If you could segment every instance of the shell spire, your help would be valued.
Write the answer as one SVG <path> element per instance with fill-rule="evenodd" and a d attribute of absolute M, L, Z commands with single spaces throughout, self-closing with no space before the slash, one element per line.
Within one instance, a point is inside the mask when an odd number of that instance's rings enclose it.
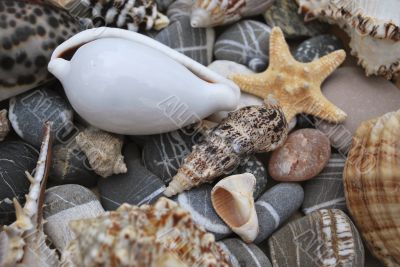
<path fill-rule="evenodd" d="M 265 106 L 250 106 L 242 108 L 230 113 L 218 126 L 208 133 L 204 141 L 197 145 L 193 146 L 192 152 L 185 159 L 177 174 L 173 178 L 168 187 L 163 193 L 167 196 L 172 196 L 196 186 L 205 183 L 209 183 L 218 177 L 232 171 L 254 153 L 259 153 L 271 151 L 282 145 L 287 136 L 288 128 L 286 120 L 282 110 L 279 106 L 273 105 Z"/>
<path fill-rule="evenodd" d="M 28 194 L 26 196 L 26 201 L 23 208 L 16 199 L 13 200 L 16 212 L 16 221 L 9 226 L 4 226 L 3 230 L 0 234 L 0 266 L 5 267 L 12 267 L 18 264 L 24 264 L 25 266 L 42 267 L 48 267 L 59 266 L 58 255 L 46 245 L 46 237 L 43 231 L 42 210 L 43 207 L 44 193 L 47 181 L 47 175 L 51 159 L 51 145 L 52 141 L 51 132 L 51 122 L 46 122 L 44 128 L 44 136 L 34 176 L 28 173 L 27 174 L 28 179 L 31 183 Z"/>

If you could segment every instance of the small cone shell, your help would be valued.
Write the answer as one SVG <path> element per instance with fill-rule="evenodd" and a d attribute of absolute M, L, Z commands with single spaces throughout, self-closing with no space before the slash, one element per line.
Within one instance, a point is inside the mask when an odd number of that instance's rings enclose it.
<path fill-rule="evenodd" d="M 400 267 L 400 195 L 397 190 L 400 186 L 400 156 L 398 155 L 400 147 L 400 111 L 385 114 L 384 116 L 362 123 L 354 135 L 352 146 L 347 159 L 344 174 L 344 181 L 347 204 L 350 211 L 357 225 L 372 253 L 389 267 Z"/>
<path fill-rule="evenodd" d="M 216 184 L 211 193 L 212 204 L 217 213 L 228 226 L 246 242 L 250 243 L 254 241 L 259 231 L 258 217 L 255 208 L 253 193 L 256 182 L 254 175 L 249 173 L 243 173 L 245 174 L 233 175 L 225 178 Z"/>
<path fill-rule="evenodd" d="M 88 128 L 75 137 L 78 145 L 86 155 L 91 166 L 97 174 L 105 178 L 114 174 L 127 173 L 127 168 L 124 162 L 124 158 L 122 155 L 123 138 L 119 136 L 102 131 L 95 128 Z"/>

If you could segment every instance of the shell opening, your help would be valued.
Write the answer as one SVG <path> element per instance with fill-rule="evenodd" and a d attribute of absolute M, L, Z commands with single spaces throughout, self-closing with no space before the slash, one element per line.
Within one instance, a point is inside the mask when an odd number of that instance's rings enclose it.
<path fill-rule="evenodd" d="M 223 188 L 217 188 L 214 193 L 213 200 L 214 207 L 219 215 L 232 227 L 236 228 L 241 226 L 248 222 L 250 210 L 246 210 L 242 208 L 243 206 L 232 193 L 227 190 Z"/>

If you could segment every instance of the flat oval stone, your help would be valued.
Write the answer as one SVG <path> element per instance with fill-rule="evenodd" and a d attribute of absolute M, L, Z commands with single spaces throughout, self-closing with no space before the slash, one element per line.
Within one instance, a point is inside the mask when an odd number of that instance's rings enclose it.
<path fill-rule="evenodd" d="M 231 266 L 235 267 L 244 266 L 242 267 L 253 266 L 272 267 L 271 263 L 268 258 L 260 248 L 253 244 L 246 244 L 241 240 L 237 238 L 228 238 L 230 239 L 225 239 L 219 242 L 218 243 L 229 257 Z"/>
<path fill-rule="evenodd" d="M 269 162 L 268 169 L 269 173 L 273 179 L 280 181 L 304 181 L 312 178 L 322 171 L 328 162 L 331 153 L 330 142 L 328 137 L 320 131 L 313 129 L 301 129 L 290 133 L 284 145 L 273 152 Z"/>
<path fill-rule="evenodd" d="M 329 209 L 323 209 L 312 213 L 304 217 L 289 223 L 276 232 L 269 238 L 268 243 L 271 261 L 274 267 L 302 266 L 311 267 L 331 266 L 340 267 L 364 267 L 364 249 L 360 235 L 350 218 L 341 210 Z"/>
<path fill-rule="evenodd" d="M 259 243 L 265 240 L 283 223 L 293 214 L 297 211 L 303 202 L 304 194 L 302 187 L 298 184 L 294 183 L 282 183 L 273 187 L 264 193 L 255 203 L 259 224 L 259 233 L 254 243 Z"/>
<path fill-rule="evenodd" d="M 252 70 L 256 72 L 261 72 L 267 68 L 269 55 L 269 38 L 271 29 L 267 24 L 252 20 L 243 20 L 227 28 L 218 38 L 215 44 L 214 53 L 217 60 L 228 60 L 248 66 Z"/>
<path fill-rule="evenodd" d="M 16 133 L 25 141 L 38 148 L 40 147 L 42 140 L 42 136 L 43 126 L 46 121 L 53 121 L 52 131 L 55 137 L 55 142 L 62 141 L 71 133 L 74 128 L 72 120 L 73 118 L 73 111 L 67 100 L 55 91 L 58 88 L 60 88 L 60 84 L 50 84 L 43 86 L 36 90 L 19 95 L 10 99 L 9 118 L 12 126 Z"/>
<path fill-rule="evenodd" d="M 301 62 L 310 62 L 317 59 L 322 57 L 330 53 L 340 49 L 345 49 L 342 43 L 336 36 L 328 34 L 323 35 L 315 36 L 301 43 L 296 50 L 294 56 L 295 59 Z"/>
<path fill-rule="evenodd" d="M 343 67 L 338 69 L 323 83 L 322 88 L 323 93 L 328 100 L 347 113 L 348 117 L 342 124 L 333 124 L 317 119 L 315 123 L 317 129 L 325 133 L 330 139 L 331 145 L 345 155 L 349 151 L 353 135 L 361 122 L 377 117 L 381 116 L 385 113 L 398 110 L 400 106 L 400 90 L 392 83 L 381 77 L 374 76 L 372 77 L 366 77 L 362 68 L 358 67 Z"/>
<path fill-rule="evenodd" d="M 69 221 L 74 220 L 95 217 L 104 213 L 104 210 L 99 201 L 92 191 L 82 186 L 74 184 L 69 184 L 49 188 L 46 190 L 44 203 L 45 205 L 43 212 L 44 219 L 48 222 L 44 224 L 44 230 L 54 245 L 59 251 L 63 251 L 64 248 L 75 236 L 69 227 Z"/>
<path fill-rule="evenodd" d="M 298 6 L 295 1 L 291 0 L 281 0 L 273 2 L 275 3 L 264 13 L 264 17 L 268 25 L 272 27 L 280 27 L 282 30 L 286 38 L 292 39 L 297 38 L 314 36 L 325 32 L 328 29 L 329 25 L 316 20 L 305 23 L 304 20 L 304 16 L 298 13 Z"/>
<path fill-rule="evenodd" d="M 190 17 L 182 16 L 162 30 L 156 35 L 154 39 L 191 58 L 204 65 L 210 64 L 212 60 L 215 37 L 215 32 L 213 28 L 192 28 L 190 22 Z"/>
<path fill-rule="evenodd" d="M 100 179 L 98 186 L 101 202 L 105 210 L 116 210 L 121 204 L 126 203 L 133 205 L 151 204 L 161 196 L 165 189 L 165 185 L 161 179 L 148 170 L 142 165 L 140 152 L 135 143 L 130 143 L 124 145 L 123 152 L 124 158 L 128 171 L 122 174 L 113 175 L 105 179 Z"/>
<path fill-rule="evenodd" d="M 6 225 L 13 222 L 15 219 L 15 211 L 13 203 L 13 198 L 17 199 L 22 206 L 25 202 L 25 194 L 29 192 L 30 183 L 25 174 L 25 171 L 32 172 L 36 165 L 38 153 L 31 145 L 18 141 L 8 141 L 0 143 L 0 215 L 0 225 Z"/>
<path fill-rule="evenodd" d="M 343 172 L 346 160 L 346 157 L 337 153 L 331 155 L 328 163 L 322 171 L 322 172 L 312 179 L 305 182 L 304 187 L 304 201 L 302 207 L 303 212 L 307 214 L 320 209 L 331 209 L 333 208 L 347 211 L 343 181 Z"/>

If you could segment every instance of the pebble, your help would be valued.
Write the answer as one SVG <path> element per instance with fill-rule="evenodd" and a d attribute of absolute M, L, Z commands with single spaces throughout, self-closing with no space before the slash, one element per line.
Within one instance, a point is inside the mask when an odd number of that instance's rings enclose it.
<path fill-rule="evenodd" d="M 14 196 L 22 206 L 25 202 L 25 194 L 28 193 L 30 184 L 25 174 L 25 171 L 32 172 L 36 165 L 38 153 L 33 147 L 25 143 L 19 141 L 17 142 L 7 141 L 0 143 L 0 199 L 0 225 L 7 225 L 15 220 L 15 209 L 12 201 L 13 201 Z"/>
<path fill-rule="evenodd" d="M 299 181 L 304 181 L 312 178 L 322 171 L 328 162 L 331 154 L 331 150 L 329 138 L 323 133 L 315 129 L 300 129 L 290 134 L 283 146 L 274 151 L 271 156 L 268 166 L 268 171 L 272 178 L 278 181 L 284 181 L 288 182 Z"/>
<path fill-rule="evenodd" d="M 229 257 L 230 261 L 232 267 L 249 267 L 253 266 L 272 267 L 271 263 L 268 258 L 260 248 L 253 244 L 245 244 L 242 240 L 235 238 L 228 238 L 230 239 L 225 239 L 219 242 L 218 243 Z"/>
<path fill-rule="evenodd" d="M 78 146 L 75 140 L 75 138 L 71 138 L 69 143 L 55 145 L 53 148 L 52 160 L 52 164 L 49 175 L 49 180 L 57 184 L 77 184 L 89 187 L 95 186 L 97 183 L 98 175 L 92 171 L 92 169 L 85 154 Z"/>
<path fill-rule="evenodd" d="M 202 227 L 208 232 L 214 234 L 216 240 L 222 239 L 232 234 L 232 231 L 218 215 L 215 211 L 212 205 L 211 198 L 211 193 L 213 186 L 209 184 L 203 184 L 188 191 L 184 191 L 174 198 L 182 208 L 190 212 L 193 219 L 196 223 Z"/>
<path fill-rule="evenodd" d="M 237 63 L 246 65 L 252 70 L 256 72 L 261 72 L 267 68 L 269 55 L 269 39 L 271 28 L 265 24 L 254 20 L 244 20 L 234 24 L 228 28 L 220 35 L 215 44 L 214 53 L 217 60 L 229 60 Z"/>
<path fill-rule="evenodd" d="M 190 17 L 191 13 L 191 9 L 193 4 L 193 0 L 176 0 L 169 6 L 166 14 L 168 17 L 171 23 L 175 21 L 179 20 L 180 17 Z"/>
<path fill-rule="evenodd" d="M 291 0 L 278 0 L 280 1 L 275 1 L 271 8 L 270 8 L 264 13 L 264 17 L 268 25 L 272 27 L 280 27 L 284 33 L 285 37 L 290 39 L 315 36 L 325 32 L 330 25 L 314 20 L 310 22 L 304 22 L 304 16 L 298 13 L 298 6 L 295 1 Z"/>
<path fill-rule="evenodd" d="M 324 209 L 312 213 L 298 220 L 289 223 L 276 232 L 269 238 L 268 242 L 270 254 L 270 259 L 274 267 L 302 266 L 311 267 L 331 266 L 340 267 L 364 267 L 364 250 L 361 238 L 355 226 L 344 212 L 340 210 L 330 209 L 331 210 Z"/>
<path fill-rule="evenodd" d="M 304 184 L 304 201 L 302 207 L 303 212 L 307 214 L 320 209 L 331 209 L 333 208 L 345 211 L 347 210 L 343 183 L 343 173 L 346 157 L 337 153 L 331 155 L 328 163 L 321 173 Z"/>
<path fill-rule="evenodd" d="M 155 37 L 156 40 L 164 44 L 204 65 L 210 64 L 212 60 L 215 37 L 215 32 L 213 28 L 192 28 L 190 22 L 190 17 L 182 16 L 157 34 Z"/>
<path fill-rule="evenodd" d="M 323 35 L 315 36 L 301 43 L 296 50 L 294 54 L 295 59 L 301 62 L 310 62 L 314 60 L 322 57 L 332 52 L 337 50 L 344 49 L 344 47 L 342 43 L 336 36 L 328 34 Z"/>
<path fill-rule="evenodd" d="M 156 0 L 157 5 L 157 9 L 162 12 L 163 12 L 176 0 Z"/>
<path fill-rule="evenodd" d="M 63 97 L 55 91 L 61 85 L 48 84 L 36 90 L 27 92 L 10 99 L 9 118 L 14 131 L 25 141 L 38 148 L 40 147 L 42 140 L 43 125 L 47 121 L 53 121 L 52 131 L 54 134 L 54 139 L 56 142 L 64 140 L 71 132 L 75 128 L 72 122 L 73 116 L 73 111 L 71 107 L 64 97 Z"/>
<path fill-rule="evenodd" d="M 160 197 L 165 189 L 165 185 L 161 179 L 148 170 L 142 165 L 140 152 L 136 144 L 130 143 L 124 146 L 123 151 L 124 159 L 128 169 L 127 173 L 109 176 L 107 179 L 100 179 L 98 186 L 101 202 L 105 210 L 114 210 L 124 203 L 127 203 L 133 205 L 151 204 Z"/>
<path fill-rule="evenodd" d="M 155 135 L 149 136 L 143 147 L 143 163 L 145 167 L 157 176 L 161 178 L 165 184 L 168 184 L 176 173 L 186 156 L 190 154 L 193 145 L 201 138 L 201 134 L 198 131 L 195 135 L 189 128 L 184 128 L 186 129 Z"/>
<path fill-rule="evenodd" d="M 358 67 L 342 67 L 337 70 L 326 80 L 322 86 L 322 91 L 328 100 L 347 113 L 348 117 L 342 124 L 333 124 L 317 119 L 315 124 L 317 129 L 325 133 L 330 139 L 332 146 L 345 155 L 349 151 L 353 135 L 361 122 L 380 116 L 388 112 L 399 110 L 400 96 L 400 91 L 394 84 L 381 77 L 366 77 L 362 68 Z"/>
<path fill-rule="evenodd" d="M 105 212 L 99 201 L 92 191 L 82 186 L 74 184 L 69 184 L 49 188 L 46 191 L 44 202 L 45 206 L 43 211 L 44 219 L 48 222 L 44 224 L 44 231 L 48 236 L 54 245 L 59 251 L 63 251 L 64 247 L 75 237 L 68 224 L 72 220 L 82 219 L 95 217 Z"/>
<path fill-rule="evenodd" d="M 303 189 L 299 184 L 293 183 L 282 183 L 273 187 L 264 193 L 256 202 L 256 209 L 259 222 L 259 233 L 254 243 L 259 243 L 265 240 L 283 223 L 293 214 L 299 209 L 302 204 L 304 197 L 304 193 Z"/>

